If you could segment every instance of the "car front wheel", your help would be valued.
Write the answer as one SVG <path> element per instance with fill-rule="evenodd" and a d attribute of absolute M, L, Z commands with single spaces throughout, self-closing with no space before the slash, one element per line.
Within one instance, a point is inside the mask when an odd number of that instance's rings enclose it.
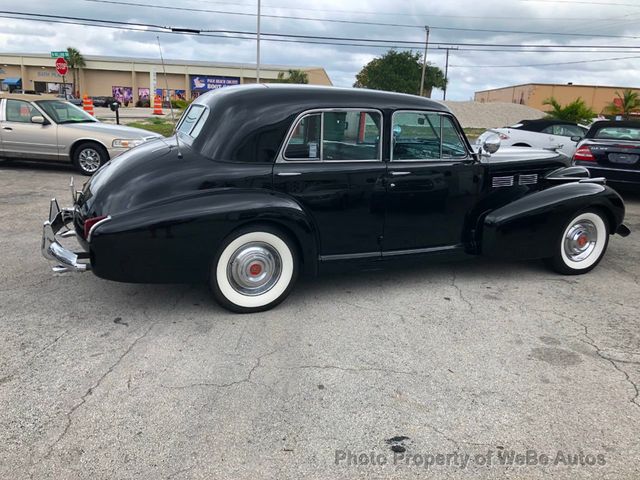
<path fill-rule="evenodd" d="M 108 161 L 108 154 L 105 148 L 95 143 L 87 142 L 80 145 L 74 150 L 72 160 L 77 170 L 84 175 L 90 176 L 94 174 L 102 165 Z"/>
<path fill-rule="evenodd" d="M 602 213 L 596 210 L 590 210 L 581 213 L 571 219 L 566 226 L 556 247 L 556 254 L 549 261 L 551 267 L 559 273 L 573 275 L 585 273 L 593 269 L 600 261 L 604 255 L 608 246 L 609 234 L 608 224 Z"/>
<path fill-rule="evenodd" d="M 270 309 L 282 302 L 291 291 L 298 274 L 298 261 L 296 249 L 289 238 L 277 229 L 266 226 L 242 228 L 225 241 L 211 267 L 210 282 L 213 293 L 218 302 L 227 309 L 239 313 L 252 313 Z"/>

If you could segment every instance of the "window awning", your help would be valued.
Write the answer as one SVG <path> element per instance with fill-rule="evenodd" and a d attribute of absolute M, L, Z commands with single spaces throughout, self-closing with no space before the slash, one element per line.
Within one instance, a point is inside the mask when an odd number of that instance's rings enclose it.
<path fill-rule="evenodd" d="M 21 78 L 7 78 L 2 81 L 3 84 L 11 86 L 20 86 L 21 84 Z"/>

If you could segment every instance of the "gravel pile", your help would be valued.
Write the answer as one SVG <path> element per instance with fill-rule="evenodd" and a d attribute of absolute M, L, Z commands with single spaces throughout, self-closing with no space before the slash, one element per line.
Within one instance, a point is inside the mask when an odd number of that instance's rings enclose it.
<path fill-rule="evenodd" d="M 512 125 L 523 119 L 538 119 L 547 116 L 544 112 L 524 105 L 498 102 L 484 103 L 469 101 L 446 101 L 445 103 L 451 110 L 458 119 L 463 128 L 497 128 Z"/>

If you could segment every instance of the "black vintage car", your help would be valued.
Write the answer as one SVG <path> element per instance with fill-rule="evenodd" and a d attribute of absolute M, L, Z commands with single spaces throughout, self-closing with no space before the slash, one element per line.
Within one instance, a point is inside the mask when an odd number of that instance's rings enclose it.
<path fill-rule="evenodd" d="M 634 120 L 630 121 L 599 121 L 594 123 L 578 146 L 573 158 L 575 164 L 586 167 L 591 173 L 604 177 L 610 182 L 621 185 L 640 186 L 640 120 Z"/>
<path fill-rule="evenodd" d="M 421 97 L 366 90 L 283 85 L 226 87 L 199 97 L 182 116 L 175 137 L 150 141 L 108 162 L 76 193 L 72 187 L 74 206 L 61 210 L 53 199 L 49 219 L 44 225 L 43 254 L 56 262 L 55 272 L 92 270 L 100 278 L 128 282 L 209 282 L 216 298 L 225 308 L 242 313 L 269 309 L 283 300 L 292 288 L 299 273 L 316 274 L 329 264 L 374 262 L 422 256 L 485 255 L 521 259 L 546 259 L 554 269 L 567 275 L 588 272 L 601 260 L 611 234 L 627 235 L 630 231 L 623 225 L 624 207 L 621 197 L 581 167 L 565 167 L 566 157 L 547 151 L 544 156 L 491 163 L 490 153 L 497 149 L 500 139 L 488 138 L 481 153 L 474 153 L 457 120 L 444 105 Z M 75 236 L 85 251 L 77 254 L 64 247 L 62 238 Z"/>

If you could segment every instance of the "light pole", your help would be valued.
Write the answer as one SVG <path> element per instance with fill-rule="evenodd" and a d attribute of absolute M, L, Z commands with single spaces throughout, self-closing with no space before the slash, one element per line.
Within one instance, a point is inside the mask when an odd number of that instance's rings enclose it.
<path fill-rule="evenodd" d="M 427 61 L 427 57 L 429 38 L 429 27 L 425 26 L 426 37 L 425 44 L 424 56 L 422 70 L 420 89 L 420 96 L 423 96 L 424 90 L 424 86 L 426 70 Z"/>
<path fill-rule="evenodd" d="M 460 48 L 458 47 L 452 47 L 448 46 L 450 47 L 439 47 L 437 48 L 446 50 L 445 76 L 445 82 L 443 90 L 443 100 L 446 100 L 446 96 L 448 79 L 449 58 L 449 54 L 450 50 L 457 50 Z"/>
<path fill-rule="evenodd" d="M 260 30 L 261 8 L 261 0 L 257 0 L 257 44 L 256 67 L 256 83 L 260 83 Z"/>

